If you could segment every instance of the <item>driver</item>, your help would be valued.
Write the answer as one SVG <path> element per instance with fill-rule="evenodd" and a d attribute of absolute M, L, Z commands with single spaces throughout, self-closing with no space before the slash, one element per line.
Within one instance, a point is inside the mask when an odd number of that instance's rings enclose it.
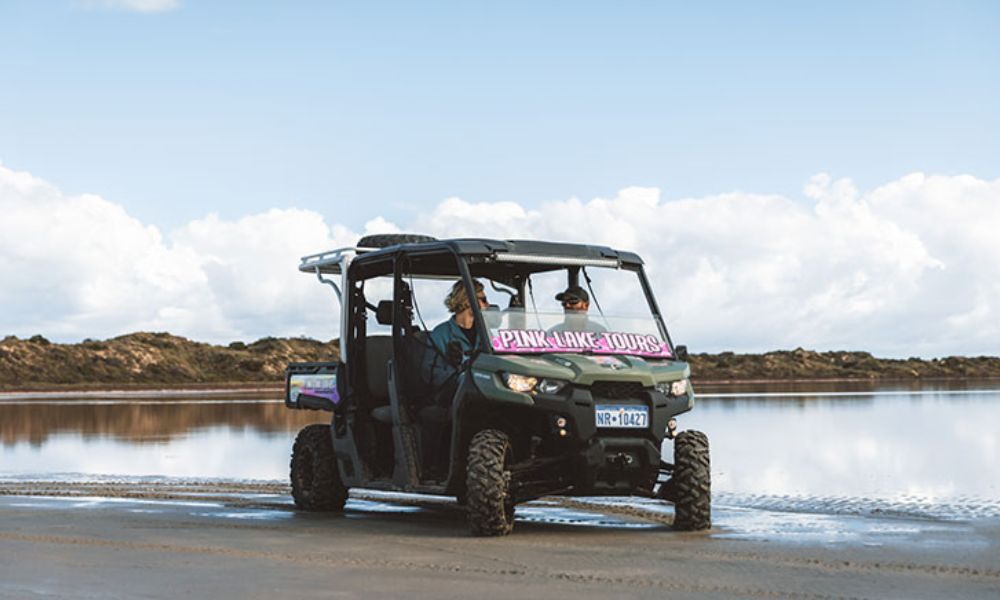
<path fill-rule="evenodd" d="M 605 328 L 599 324 L 589 319 L 588 313 L 590 302 L 589 293 L 578 285 L 571 285 L 564 291 L 556 295 L 555 299 L 561 303 L 564 311 L 564 321 L 552 327 L 549 331 L 586 331 L 598 333 L 606 332 Z"/>
<path fill-rule="evenodd" d="M 436 352 L 427 352 L 423 371 L 434 388 L 453 387 L 455 383 L 455 376 L 466 354 L 476 347 L 477 337 L 472 306 L 468 300 L 465 286 L 463 280 L 457 280 L 443 302 L 452 314 L 451 318 L 436 326 L 429 335 Z M 477 300 L 482 310 L 489 306 L 482 283 L 477 280 L 473 280 Z M 443 390 L 436 395 L 440 402 L 446 401 L 450 404 L 451 396 Z"/>

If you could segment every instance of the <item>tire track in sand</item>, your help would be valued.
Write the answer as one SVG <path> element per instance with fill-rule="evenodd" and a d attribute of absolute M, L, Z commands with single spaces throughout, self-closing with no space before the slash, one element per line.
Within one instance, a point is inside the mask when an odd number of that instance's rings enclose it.
<path fill-rule="evenodd" d="M 810 600 L 842 600 L 850 597 L 748 587 L 633 577 L 615 577 L 533 567 L 525 569 L 479 567 L 454 563 L 424 563 L 412 561 L 384 559 L 370 559 L 293 554 L 280 552 L 254 551 L 214 546 L 192 546 L 162 543 L 123 541 L 84 537 L 40 535 L 0 532 L 0 540 L 28 543 L 104 548 L 114 550 L 221 556 L 233 558 L 284 562 L 310 566 L 435 572 L 503 577 L 531 578 L 589 585 L 612 586 L 619 591 L 623 586 L 643 589 L 695 593 L 726 594 L 742 597 L 787 598 Z"/>
<path fill-rule="evenodd" d="M 251 497 L 255 495 L 290 495 L 290 488 L 287 484 L 271 482 L 187 481 L 174 480 L 159 482 L 116 480 L 85 482 L 34 480 L 0 482 L 0 496 L 35 496 L 69 498 L 100 497 L 142 500 L 187 501 L 214 502 L 231 508 L 244 509 L 252 508 L 273 510 L 294 511 L 294 506 L 289 502 L 277 502 Z M 792 557 L 685 548 L 685 556 L 736 563 L 755 562 L 768 565 L 812 568 L 834 573 L 893 573 L 934 577 L 972 578 L 979 580 L 1000 581 L 1000 570 L 958 565 L 881 561 L 833 560 L 804 556 Z M 644 509 L 641 505 L 576 500 L 564 497 L 547 497 L 546 504 L 594 513 L 636 519 L 668 526 L 672 524 L 672 515 Z M 380 492 L 352 490 L 350 498 L 355 499 L 427 508 L 460 514 L 465 512 L 462 507 L 443 498 L 409 495 L 396 497 Z M 704 536 L 711 533 L 700 532 L 673 535 Z"/>

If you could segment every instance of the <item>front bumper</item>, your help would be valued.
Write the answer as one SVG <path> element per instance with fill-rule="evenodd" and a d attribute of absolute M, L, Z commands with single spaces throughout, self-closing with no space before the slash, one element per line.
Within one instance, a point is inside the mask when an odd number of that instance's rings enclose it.
<path fill-rule="evenodd" d="M 535 408 L 544 411 L 549 425 L 562 416 L 567 422 L 567 435 L 560 436 L 558 430 L 550 426 L 547 433 L 550 443 L 542 445 L 545 455 L 552 457 L 562 456 L 567 458 L 562 476 L 569 495 L 652 495 L 661 463 L 661 446 L 666 434 L 668 421 L 677 415 L 691 409 L 691 395 L 675 397 L 665 395 L 654 390 L 646 390 L 637 397 L 618 399 L 594 398 L 588 388 L 581 386 L 572 389 L 567 396 L 557 398 L 535 397 Z M 644 428 L 597 428 L 594 409 L 596 404 L 609 404 L 629 406 L 646 406 L 649 410 L 649 426 Z"/>

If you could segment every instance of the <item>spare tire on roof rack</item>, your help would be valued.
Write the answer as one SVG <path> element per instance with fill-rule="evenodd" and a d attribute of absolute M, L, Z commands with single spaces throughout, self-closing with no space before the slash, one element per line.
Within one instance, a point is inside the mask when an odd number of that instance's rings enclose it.
<path fill-rule="evenodd" d="M 428 242 L 437 241 L 435 237 L 419 234 L 376 234 L 364 236 L 357 243 L 357 248 L 383 248 L 400 244 Z"/>

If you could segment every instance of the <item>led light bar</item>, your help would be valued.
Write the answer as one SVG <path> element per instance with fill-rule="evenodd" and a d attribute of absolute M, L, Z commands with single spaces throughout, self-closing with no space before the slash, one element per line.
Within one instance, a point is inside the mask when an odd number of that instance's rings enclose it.
<path fill-rule="evenodd" d="M 573 266 L 596 266 L 617 268 L 621 266 L 619 259 L 593 259 L 553 256 L 544 256 L 506 253 L 496 253 L 495 260 L 499 262 L 508 262 L 532 264 L 549 264 Z"/>

